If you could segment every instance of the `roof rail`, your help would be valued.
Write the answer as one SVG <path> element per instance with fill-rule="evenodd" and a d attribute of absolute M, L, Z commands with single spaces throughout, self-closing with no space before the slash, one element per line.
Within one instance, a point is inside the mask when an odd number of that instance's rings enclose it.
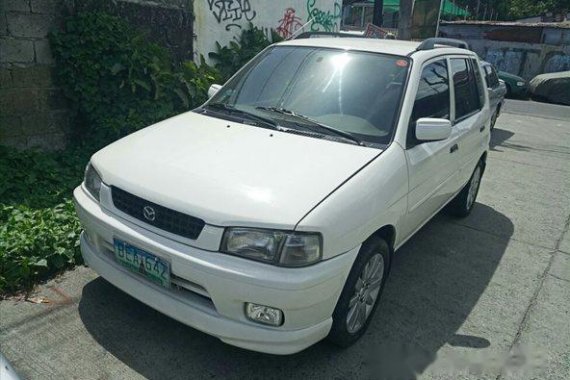
<path fill-rule="evenodd" d="M 311 38 L 320 36 L 327 37 L 352 38 L 367 38 L 364 34 L 360 35 L 361 34 L 357 34 L 342 32 L 331 32 L 317 31 L 313 31 L 311 32 L 305 32 L 300 34 L 293 39 Z"/>
<path fill-rule="evenodd" d="M 416 51 L 429 50 L 434 49 L 436 45 L 443 45 L 461 48 L 469 50 L 469 45 L 464 41 L 456 39 L 442 38 L 437 37 L 435 38 L 429 38 L 424 40 L 416 49 Z"/>

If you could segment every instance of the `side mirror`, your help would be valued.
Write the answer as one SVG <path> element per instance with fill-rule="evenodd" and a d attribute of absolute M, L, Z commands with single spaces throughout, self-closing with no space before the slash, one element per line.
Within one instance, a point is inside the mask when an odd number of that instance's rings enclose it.
<path fill-rule="evenodd" d="M 420 118 L 416 123 L 415 133 L 418 140 L 423 141 L 438 141 L 447 139 L 451 135 L 452 127 L 450 120 L 445 119 L 433 118 Z"/>
<path fill-rule="evenodd" d="M 212 98 L 222 87 L 222 85 L 216 84 L 212 84 L 209 89 L 208 92 L 208 98 Z"/>

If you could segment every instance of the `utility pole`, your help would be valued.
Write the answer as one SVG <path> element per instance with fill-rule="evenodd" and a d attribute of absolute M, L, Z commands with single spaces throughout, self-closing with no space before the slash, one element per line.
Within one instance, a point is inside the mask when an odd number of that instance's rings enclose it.
<path fill-rule="evenodd" d="M 380 27 L 383 25 L 383 10 L 384 0 L 375 0 L 374 4 L 373 17 L 373 24 Z"/>
<path fill-rule="evenodd" d="M 433 37 L 438 37 L 439 35 L 439 28 L 442 15 L 442 12 L 444 8 L 445 0 L 441 0 L 439 9 L 437 22 L 436 27 L 435 36 Z"/>

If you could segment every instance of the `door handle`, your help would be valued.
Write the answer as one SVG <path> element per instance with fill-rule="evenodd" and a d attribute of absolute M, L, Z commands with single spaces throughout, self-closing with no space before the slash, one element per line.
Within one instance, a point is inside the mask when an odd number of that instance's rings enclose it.
<path fill-rule="evenodd" d="M 453 144 L 455 145 L 451 146 L 450 151 L 450 153 L 453 153 L 459 149 L 458 144 Z"/>
<path fill-rule="evenodd" d="M 482 125 L 479 129 L 480 132 L 483 132 L 485 130 L 486 126 L 487 125 Z"/>

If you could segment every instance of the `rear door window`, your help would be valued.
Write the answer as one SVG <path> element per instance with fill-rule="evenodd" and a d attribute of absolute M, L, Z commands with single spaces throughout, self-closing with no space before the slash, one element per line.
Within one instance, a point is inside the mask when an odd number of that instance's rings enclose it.
<path fill-rule="evenodd" d="M 468 59 L 458 58 L 453 58 L 451 61 L 451 67 L 453 83 L 455 95 L 454 104 L 455 102 L 455 121 L 460 120 L 478 111 L 482 106 L 480 95 L 479 85 L 473 68 Z"/>
<path fill-rule="evenodd" d="M 494 67 L 490 66 L 489 65 L 490 74 L 489 74 L 493 85 L 491 86 L 494 88 L 498 87 L 500 84 L 499 80 L 498 75 Z"/>

